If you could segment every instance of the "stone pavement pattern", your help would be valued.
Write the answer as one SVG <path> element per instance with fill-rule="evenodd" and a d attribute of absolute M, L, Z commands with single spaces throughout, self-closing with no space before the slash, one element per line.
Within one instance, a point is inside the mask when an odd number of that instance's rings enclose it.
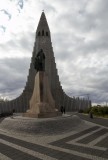
<path fill-rule="evenodd" d="M 108 127 L 99 125 L 97 124 L 80 119 L 78 116 L 72 115 L 73 116 L 42 120 L 37 120 L 37 123 L 34 123 L 35 120 L 28 119 L 14 118 L 15 119 L 8 118 L 0 122 L 0 160 L 108 160 Z M 32 124 L 38 125 L 37 130 L 35 130 L 35 134 L 33 134 L 34 132 L 30 132 L 30 127 L 28 134 L 26 128 L 22 131 L 23 126 L 24 128 L 25 122 L 26 121 L 27 121 L 29 125 Z M 14 130 L 12 130 L 12 122 L 14 127 L 17 121 L 23 122 L 18 124 L 20 124 L 20 131 L 18 130 L 19 126 L 18 125 L 14 132 Z M 108 120 L 104 120 L 107 124 Z M 95 118 L 94 117 L 93 122 L 95 122 Z M 67 123 L 69 123 L 69 129 L 67 124 Z M 5 126 L 3 129 L 3 125 Z M 7 122 L 7 127 L 6 125 Z M 22 124 L 22 128 L 21 127 Z"/>

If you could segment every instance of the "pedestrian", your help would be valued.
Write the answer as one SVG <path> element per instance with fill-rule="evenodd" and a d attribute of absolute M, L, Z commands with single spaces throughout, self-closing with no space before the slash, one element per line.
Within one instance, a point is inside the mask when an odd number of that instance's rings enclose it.
<path fill-rule="evenodd" d="M 90 118 L 94 118 L 93 117 L 92 109 L 89 113 Z"/>
<path fill-rule="evenodd" d="M 15 111 L 15 109 L 12 110 L 12 114 L 11 118 L 13 118 Z"/>
<path fill-rule="evenodd" d="M 64 110 L 63 106 L 61 106 L 60 110 L 63 115 Z"/>
<path fill-rule="evenodd" d="M 65 107 L 63 107 L 63 112 L 65 115 Z"/>

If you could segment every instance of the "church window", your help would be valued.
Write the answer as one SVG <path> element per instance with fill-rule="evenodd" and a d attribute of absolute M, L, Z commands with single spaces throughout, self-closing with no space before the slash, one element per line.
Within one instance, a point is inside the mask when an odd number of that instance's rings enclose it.
<path fill-rule="evenodd" d="M 42 30 L 42 36 L 44 36 L 44 30 Z"/>
<path fill-rule="evenodd" d="M 48 36 L 48 32 L 46 32 L 46 36 Z"/>

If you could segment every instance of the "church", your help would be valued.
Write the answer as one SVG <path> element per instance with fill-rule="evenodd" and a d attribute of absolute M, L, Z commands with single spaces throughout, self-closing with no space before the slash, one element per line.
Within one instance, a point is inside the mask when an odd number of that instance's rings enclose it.
<path fill-rule="evenodd" d="M 11 112 L 14 108 L 15 112 L 25 112 L 29 107 L 29 103 L 33 92 L 35 76 L 37 72 L 35 68 L 34 69 L 34 64 L 35 58 L 40 49 L 41 49 L 44 51 L 45 57 L 45 71 L 48 77 L 49 84 L 51 92 L 52 95 L 55 102 L 56 108 L 59 110 L 61 106 L 65 106 L 66 111 L 76 111 L 87 108 L 91 106 L 91 101 L 88 99 L 73 98 L 68 96 L 64 91 L 61 85 L 59 78 L 58 71 L 56 67 L 55 56 L 54 58 L 54 53 L 51 40 L 51 34 L 46 17 L 44 11 L 42 13 L 37 27 L 35 39 L 34 46 L 31 59 L 30 67 L 28 75 L 26 84 L 23 91 L 21 95 L 15 99 L 5 102 L 1 102 L 0 105 L 0 112 Z"/>

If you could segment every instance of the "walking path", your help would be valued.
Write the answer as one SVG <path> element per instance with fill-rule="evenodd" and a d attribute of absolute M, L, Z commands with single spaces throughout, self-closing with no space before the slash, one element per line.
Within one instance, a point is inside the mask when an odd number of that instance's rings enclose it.
<path fill-rule="evenodd" d="M 108 127 L 108 118 L 101 118 L 94 116 L 93 115 L 93 119 L 89 118 L 89 115 L 82 114 L 78 113 L 75 114 L 77 115 L 81 118 L 87 121 L 91 122 L 102 125 L 103 126 L 104 126 Z"/>
<path fill-rule="evenodd" d="M 70 113 L 61 117 L 41 119 L 36 119 L 26 118 L 19 116 L 14 116 L 14 118 L 9 117 L 4 119 L 0 122 L 0 160 L 108 160 L 108 120 L 104 119 L 96 119 L 98 118 L 91 119 L 87 116 L 75 113 Z"/>

